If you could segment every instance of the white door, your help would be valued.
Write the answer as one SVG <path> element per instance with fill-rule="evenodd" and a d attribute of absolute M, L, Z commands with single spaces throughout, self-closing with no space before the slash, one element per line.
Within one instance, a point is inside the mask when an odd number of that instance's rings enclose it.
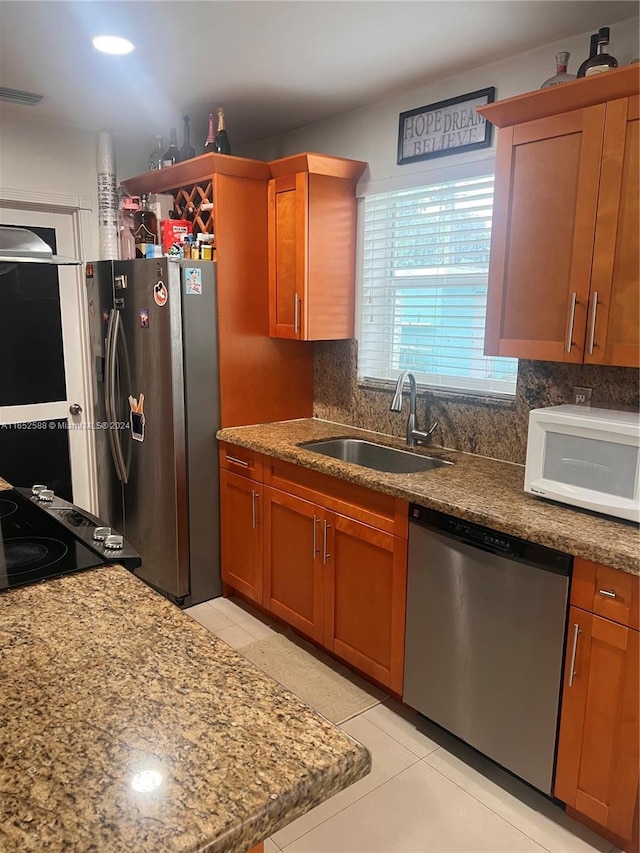
<path fill-rule="evenodd" d="M 93 452 L 89 418 L 91 412 L 83 266 L 54 266 L 34 264 L 21 264 L 0 278 L 0 474 L 15 486 L 29 486 L 36 480 L 52 488 L 56 483 L 62 496 L 90 510 L 95 508 L 92 493 Z M 26 210 L 15 207 L 0 207 L 0 224 L 22 226 L 33 229 L 50 245 L 53 234 L 56 253 L 70 257 L 78 257 L 78 244 L 73 213 Z"/>

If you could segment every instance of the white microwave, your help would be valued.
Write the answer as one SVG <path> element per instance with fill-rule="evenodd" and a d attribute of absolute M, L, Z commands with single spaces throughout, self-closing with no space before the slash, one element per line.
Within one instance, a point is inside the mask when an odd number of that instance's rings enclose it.
<path fill-rule="evenodd" d="M 541 497 L 597 512 L 640 523 L 640 413 L 567 405 L 554 406 L 530 411 L 525 474 L 525 492 Z"/>

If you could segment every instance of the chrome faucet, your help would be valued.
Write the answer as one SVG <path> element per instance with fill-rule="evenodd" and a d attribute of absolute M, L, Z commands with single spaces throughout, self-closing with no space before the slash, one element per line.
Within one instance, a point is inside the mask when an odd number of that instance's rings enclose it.
<path fill-rule="evenodd" d="M 417 397 L 417 391 L 415 377 L 410 371 L 406 370 L 399 376 L 394 396 L 390 407 L 390 411 L 395 412 L 402 412 L 403 388 L 405 379 L 409 378 L 410 388 L 410 407 L 406 430 L 406 441 L 408 447 L 413 448 L 417 442 L 426 443 L 430 442 L 433 433 L 438 425 L 437 421 L 433 423 L 427 432 L 422 432 L 417 429 L 416 407 Z"/>

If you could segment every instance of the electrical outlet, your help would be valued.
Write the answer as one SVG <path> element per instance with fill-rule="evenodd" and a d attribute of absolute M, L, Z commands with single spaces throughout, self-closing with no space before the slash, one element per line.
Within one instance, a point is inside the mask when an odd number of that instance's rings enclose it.
<path fill-rule="evenodd" d="M 583 387 L 575 386 L 573 390 L 573 404 L 577 405 L 590 406 L 591 402 L 592 389 Z"/>

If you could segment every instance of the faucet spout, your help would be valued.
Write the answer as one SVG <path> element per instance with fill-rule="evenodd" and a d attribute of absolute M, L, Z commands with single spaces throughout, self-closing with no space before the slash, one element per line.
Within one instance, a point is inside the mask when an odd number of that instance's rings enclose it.
<path fill-rule="evenodd" d="M 407 446 L 411 447 L 415 447 L 415 439 L 413 434 L 416 429 L 416 415 L 417 389 L 414 375 L 410 371 L 406 370 L 399 376 L 397 383 L 395 393 L 390 408 L 392 412 L 402 412 L 403 388 L 405 380 L 408 379 L 410 388 L 410 401 L 409 414 L 407 422 L 406 436 Z"/>

